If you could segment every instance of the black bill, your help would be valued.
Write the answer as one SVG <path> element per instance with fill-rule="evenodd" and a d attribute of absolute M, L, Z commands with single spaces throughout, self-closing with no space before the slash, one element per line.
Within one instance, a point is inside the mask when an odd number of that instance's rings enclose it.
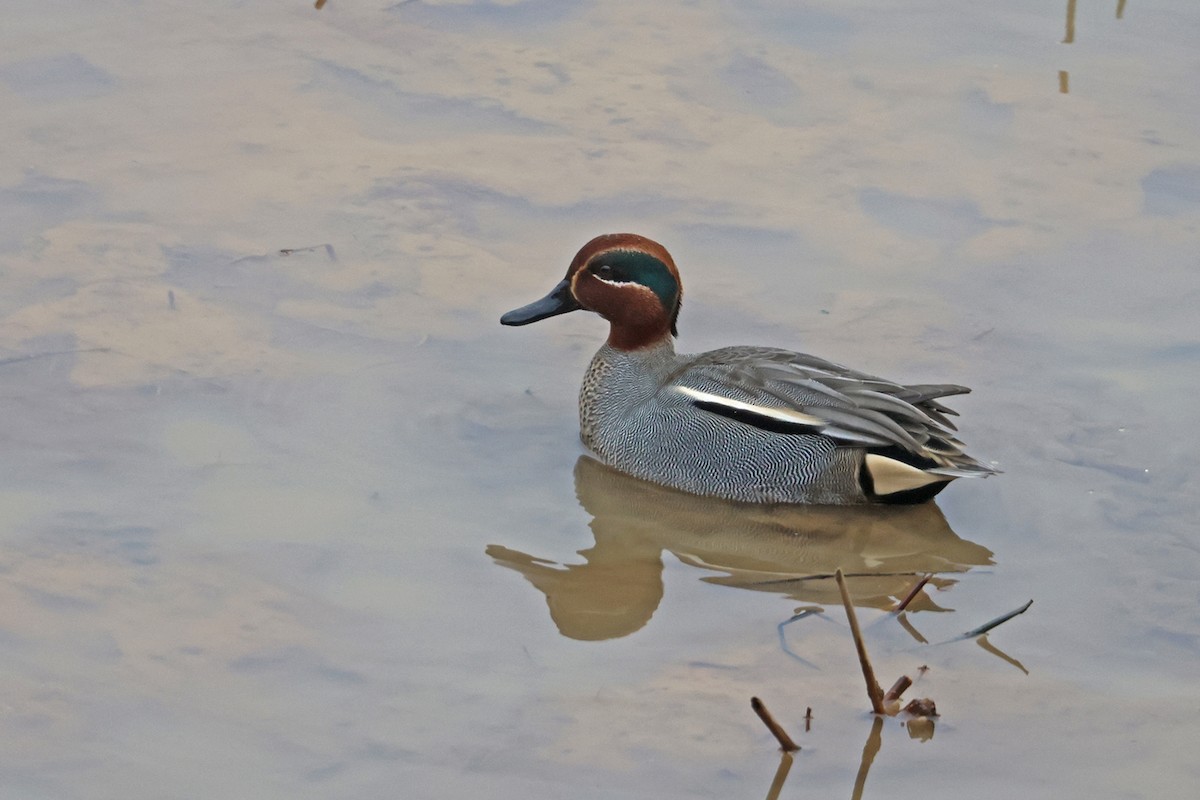
<path fill-rule="evenodd" d="M 565 279 L 558 284 L 544 297 L 534 302 L 504 314 L 501 318 L 501 324 L 511 326 L 525 325 L 550 317 L 581 309 L 580 305 L 571 294 L 570 281 Z"/>

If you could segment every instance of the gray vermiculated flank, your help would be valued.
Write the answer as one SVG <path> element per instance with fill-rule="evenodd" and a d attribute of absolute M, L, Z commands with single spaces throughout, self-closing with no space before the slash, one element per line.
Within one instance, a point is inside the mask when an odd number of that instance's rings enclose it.
<path fill-rule="evenodd" d="M 610 466 L 638 477 L 698 494 L 752 502 L 860 503 L 867 502 L 855 477 L 862 452 L 839 447 L 827 437 L 812 435 L 778 435 L 716 415 L 698 412 L 686 396 L 660 384 L 660 380 L 675 372 L 689 357 L 676 355 L 669 341 L 657 347 L 628 353 L 604 345 L 592 360 L 581 389 L 580 408 L 581 436 L 585 445 Z M 723 394 L 721 385 L 702 380 L 694 387 Z"/>

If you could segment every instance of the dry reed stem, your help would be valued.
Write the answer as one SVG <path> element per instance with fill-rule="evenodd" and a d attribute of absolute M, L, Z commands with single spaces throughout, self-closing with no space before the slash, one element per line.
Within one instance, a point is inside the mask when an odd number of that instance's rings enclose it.
<path fill-rule="evenodd" d="M 884 714 L 885 710 L 883 706 L 883 692 L 876 679 L 865 645 L 853 606 L 851 602 L 843 573 L 840 567 L 835 573 L 835 578 L 837 582 L 848 619 L 853 639 L 857 650 L 862 671 L 873 712 L 877 714 Z"/>

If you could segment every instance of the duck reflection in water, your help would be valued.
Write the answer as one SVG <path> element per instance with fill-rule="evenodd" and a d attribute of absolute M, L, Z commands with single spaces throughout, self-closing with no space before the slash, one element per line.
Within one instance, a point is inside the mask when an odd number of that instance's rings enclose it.
<path fill-rule="evenodd" d="M 795 601 L 827 605 L 841 604 L 833 573 L 840 567 L 849 578 L 853 603 L 858 606 L 888 609 L 913 586 L 916 575 L 935 573 L 929 584 L 943 589 L 956 581 L 941 576 L 992 563 L 990 550 L 955 535 L 935 503 L 898 507 L 838 507 L 744 504 L 686 494 L 618 473 L 588 456 L 581 456 L 575 467 L 576 495 L 590 516 L 595 545 L 579 552 L 585 563 L 563 566 L 495 544 L 486 551 L 498 564 L 516 570 L 545 595 L 552 619 L 563 636 L 580 640 L 600 640 L 624 637 L 644 627 L 663 598 L 662 551 L 668 551 L 686 564 L 726 574 L 701 578 L 709 583 L 781 594 Z M 919 594 L 908 610 L 942 611 L 927 594 Z"/>

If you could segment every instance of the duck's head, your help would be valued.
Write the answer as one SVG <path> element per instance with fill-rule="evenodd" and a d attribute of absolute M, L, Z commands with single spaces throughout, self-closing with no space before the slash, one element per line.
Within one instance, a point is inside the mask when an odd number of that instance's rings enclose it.
<path fill-rule="evenodd" d="M 597 313 L 610 322 L 609 344 L 617 349 L 632 350 L 654 345 L 676 333 L 676 321 L 681 306 L 682 287 L 678 271 L 670 255 L 662 245 L 636 234 L 620 233 L 597 236 L 581 248 L 572 261 L 564 278 L 545 297 L 501 316 L 501 324 L 513 326 L 526 325 L 553 316 L 582 309 Z"/>

